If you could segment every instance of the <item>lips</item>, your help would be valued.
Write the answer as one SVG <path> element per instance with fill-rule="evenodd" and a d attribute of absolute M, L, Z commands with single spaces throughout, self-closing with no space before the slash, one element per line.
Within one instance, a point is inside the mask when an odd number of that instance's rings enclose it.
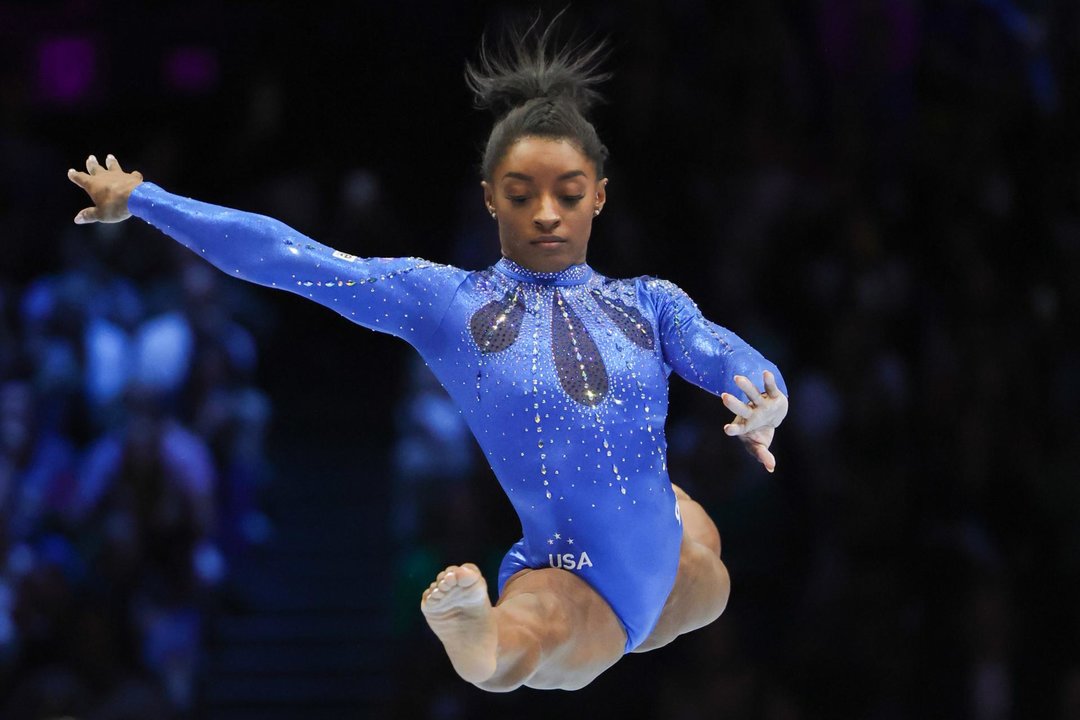
<path fill-rule="evenodd" d="M 566 239 L 553 235 L 543 235 L 545 236 L 540 236 L 531 241 L 531 244 L 540 244 L 544 245 L 565 243 Z"/>

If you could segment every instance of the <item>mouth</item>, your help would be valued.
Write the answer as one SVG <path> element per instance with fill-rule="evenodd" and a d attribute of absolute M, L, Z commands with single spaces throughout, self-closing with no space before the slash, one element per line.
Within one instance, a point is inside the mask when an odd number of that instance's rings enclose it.
<path fill-rule="evenodd" d="M 564 238 L 554 235 L 542 235 L 530 241 L 530 244 L 546 247 L 552 247 L 567 242 Z"/>

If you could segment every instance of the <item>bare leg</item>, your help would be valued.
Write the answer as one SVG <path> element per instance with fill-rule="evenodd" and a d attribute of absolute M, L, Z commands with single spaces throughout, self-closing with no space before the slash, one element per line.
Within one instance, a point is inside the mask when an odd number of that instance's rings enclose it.
<path fill-rule="evenodd" d="M 632 652 L 646 652 L 667 645 L 680 635 L 707 625 L 719 617 L 726 607 L 730 591 L 730 576 L 720 557 L 721 546 L 720 537 L 715 525 L 701 506 L 677 486 L 673 485 L 683 522 L 683 539 L 678 574 L 659 621 L 650 636 Z"/>
<path fill-rule="evenodd" d="M 627 637 L 609 605 L 586 583 L 567 571 L 549 568 L 521 571 L 509 580 L 496 607 L 490 606 L 484 581 L 474 565 L 447 568 L 425 592 L 421 606 L 430 627 L 441 640 L 456 671 L 464 679 L 487 691 L 504 692 L 524 685 L 540 689 L 579 689 L 587 684 L 622 657 Z"/>
<path fill-rule="evenodd" d="M 503 692 L 525 685 L 532 688 L 576 690 L 588 684 L 623 655 L 627 635 L 608 604 L 589 586 L 571 572 L 552 568 L 521 571 L 509 580 L 496 607 L 490 605 L 486 584 L 475 565 L 450 566 L 440 574 L 424 594 L 421 606 L 430 627 L 442 642 L 453 665 L 462 678 L 488 691 Z M 683 526 L 683 540 L 677 577 L 655 630 L 634 652 L 644 652 L 664 646 L 680 635 L 713 622 L 724 611 L 730 591 L 730 578 L 720 558 L 721 543 L 717 529 L 702 507 L 675 485 Z"/>

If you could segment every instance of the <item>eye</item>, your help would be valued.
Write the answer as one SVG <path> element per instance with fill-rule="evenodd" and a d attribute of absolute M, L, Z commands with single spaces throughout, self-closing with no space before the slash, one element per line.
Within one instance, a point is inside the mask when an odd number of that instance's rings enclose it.
<path fill-rule="evenodd" d="M 507 199 L 514 205 L 520 205 L 524 204 L 527 199 L 527 196 L 507 196 Z"/>
<path fill-rule="evenodd" d="M 564 196 L 563 199 L 564 202 L 570 205 L 574 205 L 580 201 L 584 198 L 584 194 L 580 195 L 572 196 Z"/>

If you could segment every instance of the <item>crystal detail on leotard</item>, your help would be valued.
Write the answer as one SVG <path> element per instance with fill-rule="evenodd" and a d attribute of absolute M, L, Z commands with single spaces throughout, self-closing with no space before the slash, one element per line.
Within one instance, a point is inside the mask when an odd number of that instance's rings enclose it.
<path fill-rule="evenodd" d="M 525 311 L 525 307 L 517 289 L 510 291 L 500 300 L 491 301 L 480 308 L 472 315 L 469 322 L 471 335 L 481 353 L 497 353 L 511 346 L 517 339 Z"/>
<path fill-rule="evenodd" d="M 656 278 L 648 278 L 646 282 L 647 287 L 667 293 L 675 301 L 673 305 L 675 309 L 672 318 L 674 333 L 678 338 L 682 354 L 691 373 L 703 384 L 710 382 L 695 364 L 686 339 L 686 328 L 687 320 L 680 311 L 680 307 L 688 310 L 691 316 L 690 322 L 698 321 L 703 324 L 716 343 L 722 354 L 729 355 L 733 353 L 734 349 L 729 342 L 716 332 L 715 326 L 705 321 L 696 304 L 682 289 L 669 281 Z"/>
<path fill-rule="evenodd" d="M 589 407 L 599 405 L 608 393 L 608 375 L 598 348 L 576 313 L 558 289 L 553 292 L 552 317 L 552 352 L 560 383 L 565 392 L 576 401 Z"/>
<path fill-rule="evenodd" d="M 652 326 L 641 314 L 638 309 L 625 304 L 619 299 L 605 295 L 596 289 L 592 289 L 590 293 L 601 309 L 614 323 L 631 342 L 644 349 L 652 350 L 654 346 Z"/>
<path fill-rule="evenodd" d="M 585 263 L 570 266 L 560 271 L 548 272 L 535 271 L 521 266 L 508 258 L 503 257 L 494 265 L 498 270 L 511 278 L 526 282 L 542 285 L 569 286 L 585 284 L 593 274 L 592 269 Z"/>

